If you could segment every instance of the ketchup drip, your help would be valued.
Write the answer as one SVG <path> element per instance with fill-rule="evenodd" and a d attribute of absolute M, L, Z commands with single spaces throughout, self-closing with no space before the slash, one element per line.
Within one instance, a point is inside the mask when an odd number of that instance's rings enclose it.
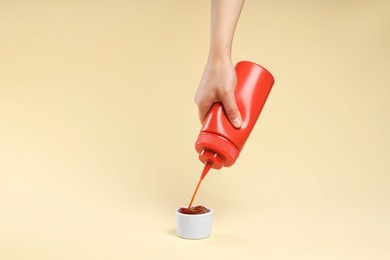
<path fill-rule="evenodd" d="M 201 183 L 204 178 L 207 174 L 211 168 L 212 164 L 211 162 L 207 161 L 205 164 L 204 168 L 195 190 L 193 194 L 189 205 L 188 208 L 180 208 L 179 211 L 180 213 L 187 214 L 201 214 L 209 212 L 209 210 L 203 206 L 200 206 L 192 207 L 193 202 Z"/>
<path fill-rule="evenodd" d="M 207 174 L 211 168 L 212 164 L 211 162 L 206 162 L 201 176 L 194 192 L 189 205 L 188 208 L 191 208 L 193 202 L 198 190 L 201 183 L 204 178 Z"/>

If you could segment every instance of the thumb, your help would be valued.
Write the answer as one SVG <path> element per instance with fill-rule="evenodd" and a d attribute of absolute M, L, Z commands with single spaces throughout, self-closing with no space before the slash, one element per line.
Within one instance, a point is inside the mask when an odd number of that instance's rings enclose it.
<path fill-rule="evenodd" d="M 236 100 L 235 99 L 234 92 L 232 92 L 225 95 L 221 99 L 225 112 L 228 118 L 232 125 L 236 128 L 240 128 L 242 124 L 242 120 L 241 115 L 237 106 Z"/>

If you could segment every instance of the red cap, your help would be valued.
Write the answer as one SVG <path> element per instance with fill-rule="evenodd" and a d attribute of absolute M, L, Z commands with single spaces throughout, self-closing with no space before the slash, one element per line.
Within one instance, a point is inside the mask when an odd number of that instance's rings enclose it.
<path fill-rule="evenodd" d="M 239 151 L 236 146 L 223 137 L 212 133 L 206 132 L 201 132 L 199 135 L 195 145 L 195 149 L 199 154 L 199 159 L 204 163 L 208 162 L 206 161 L 212 162 L 212 168 L 217 169 L 224 167 L 228 167 L 233 165 L 239 155 Z"/>

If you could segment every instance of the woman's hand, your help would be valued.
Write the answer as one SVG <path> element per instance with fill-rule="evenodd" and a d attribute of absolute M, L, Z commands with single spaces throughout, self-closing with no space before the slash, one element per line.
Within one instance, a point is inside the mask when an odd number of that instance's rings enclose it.
<path fill-rule="evenodd" d="M 232 62 L 228 59 L 223 60 L 209 59 L 200 82 L 197 92 L 195 96 L 195 101 L 198 106 L 199 116 L 200 121 L 203 122 L 213 103 L 218 102 L 222 102 L 226 114 L 233 126 L 237 128 L 241 127 L 242 121 L 240 113 L 237 106 L 235 98 L 236 80 L 236 73 Z"/>

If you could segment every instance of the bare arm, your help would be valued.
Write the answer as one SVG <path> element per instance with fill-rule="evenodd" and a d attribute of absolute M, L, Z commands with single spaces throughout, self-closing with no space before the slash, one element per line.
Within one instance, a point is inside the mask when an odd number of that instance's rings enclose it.
<path fill-rule="evenodd" d="M 231 51 L 234 32 L 245 0 L 211 0 L 211 26 L 210 47 L 208 60 L 199 86 L 195 97 L 195 101 L 198 106 L 199 116 L 202 123 L 213 103 L 221 101 L 228 117 L 234 127 L 239 128 L 242 123 L 241 116 L 237 107 L 234 94 L 236 86 L 236 76 L 233 64 L 231 60 Z"/>

